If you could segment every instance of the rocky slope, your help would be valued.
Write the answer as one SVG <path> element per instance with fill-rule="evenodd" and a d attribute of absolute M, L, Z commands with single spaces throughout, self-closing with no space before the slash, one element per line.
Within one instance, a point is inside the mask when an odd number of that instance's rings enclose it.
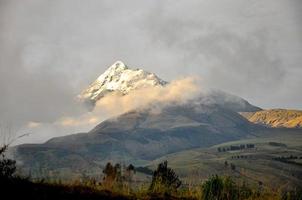
<path fill-rule="evenodd" d="M 249 120 L 250 122 L 267 126 L 271 127 L 275 127 L 296 128 L 301 128 L 302 126 L 302 111 L 297 110 L 277 109 L 272 109 L 270 110 L 265 110 L 254 112 L 245 112 L 239 113 L 243 116 Z"/>

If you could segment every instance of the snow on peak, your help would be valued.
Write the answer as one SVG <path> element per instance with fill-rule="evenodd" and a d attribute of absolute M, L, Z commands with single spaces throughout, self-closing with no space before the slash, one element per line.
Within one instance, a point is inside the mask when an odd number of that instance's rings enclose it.
<path fill-rule="evenodd" d="M 107 94 L 111 92 L 116 91 L 121 93 L 126 94 L 131 91 L 136 89 L 148 87 L 163 86 L 168 83 L 152 73 L 147 72 L 141 69 L 131 69 L 121 61 L 117 61 L 112 65 L 102 74 L 86 89 L 78 96 L 80 100 L 85 101 L 89 101 L 94 103 L 98 100 L 103 97 Z"/>
<path fill-rule="evenodd" d="M 109 67 L 106 71 L 121 71 L 129 68 L 121 61 L 116 61 L 114 64 Z"/>

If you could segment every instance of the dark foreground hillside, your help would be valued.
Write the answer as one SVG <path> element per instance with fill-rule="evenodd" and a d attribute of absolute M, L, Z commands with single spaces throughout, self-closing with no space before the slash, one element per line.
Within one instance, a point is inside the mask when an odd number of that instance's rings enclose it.
<path fill-rule="evenodd" d="M 302 196 L 301 192 L 297 191 L 278 192 L 274 191 L 264 191 L 260 192 L 249 188 L 245 186 L 234 185 L 229 179 L 225 179 L 215 176 L 214 176 L 198 188 L 189 188 L 181 189 L 172 193 L 163 192 L 153 193 L 149 190 L 132 192 L 128 193 L 126 191 L 106 190 L 83 184 L 70 184 L 70 185 L 55 183 L 33 182 L 28 179 L 18 178 L 13 178 L 5 179 L 1 178 L 0 182 L 1 200 L 4 196 L 7 199 L 28 199 L 54 200 L 52 199 L 61 200 L 83 200 L 109 199 L 116 200 L 144 199 L 148 200 L 155 199 L 169 199 L 173 200 L 184 199 L 221 200 L 266 200 L 302 200 Z"/>
<path fill-rule="evenodd" d="M 7 199 L 41 199 L 48 200 L 58 199 L 56 200 L 62 199 L 66 200 L 85 199 L 89 200 L 98 199 L 134 199 L 132 198 L 121 195 L 115 194 L 109 191 L 101 191 L 93 189 L 93 188 L 81 185 L 75 185 L 71 186 L 69 185 L 53 184 L 40 182 L 34 183 L 29 180 L 20 178 L 14 178 L 10 179 L 2 179 L 0 184 L 1 190 L 1 197 L 7 197 Z"/>

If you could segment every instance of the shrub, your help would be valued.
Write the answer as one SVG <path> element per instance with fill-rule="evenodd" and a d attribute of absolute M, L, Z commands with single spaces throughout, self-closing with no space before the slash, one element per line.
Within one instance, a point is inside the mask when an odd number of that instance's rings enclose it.
<path fill-rule="evenodd" d="M 202 198 L 205 200 L 217 200 L 222 199 L 223 183 L 223 179 L 216 175 L 214 176 L 213 176 L 207 181 L 202 185 L 202 194 L 203 194 Z"/>
<path fill-rule="evenodd" d="M 202 185 L 202 199 L 205 200 L 235 200 L 248 199 L 252 194 L 252 190 L 245 185 L 241 186 L 236 185 L 234 181 L 229 177 L 219 177 L 218 175 L 214 175 L 216 176 L 213 176 Z"/>
<path fill-rule="evenodd" d="M 295 189 L 297 190 L 288 191 L 283 193 L 281 197 L 281 200 L 302 200 L 302 190 L 300 189 Z"/>

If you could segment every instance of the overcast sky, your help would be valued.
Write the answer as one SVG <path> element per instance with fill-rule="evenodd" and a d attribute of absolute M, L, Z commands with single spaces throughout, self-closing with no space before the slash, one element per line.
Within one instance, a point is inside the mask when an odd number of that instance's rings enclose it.
<path fill-rule="evenodd" d="M 128 65 L 148 70 L 169 81 L 185 76 L 196 75 L 201 77 L 205 85 L 221 89 L 245 98 L 253 104 L 265 108 L 289 108 L 302 109 L 302 0 L 185 0 L 138 1 L 95 0 L 0 0 L 0 120 L 13 119 L 21 123 L 27 121 L 40 121 L 51 122 L 61 115 L 71 113 L 77 110 L 72 102 L 75 96 L 116 60 L 121 60 Z"/>

